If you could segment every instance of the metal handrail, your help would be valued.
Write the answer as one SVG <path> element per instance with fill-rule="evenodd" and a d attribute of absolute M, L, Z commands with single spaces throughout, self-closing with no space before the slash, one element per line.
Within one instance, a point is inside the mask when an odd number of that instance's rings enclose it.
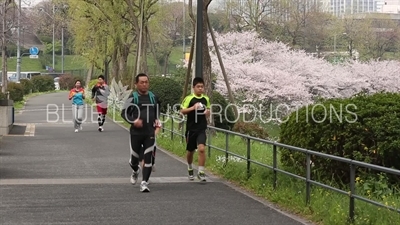
<path fill-rule="evenodd" d="M 209 157 L 211 154 L 211 149 L 217 150 L 225 153 L 225 160 L 228 161 L 229 154 L 230 155 L 247 161 L 247 175 L 250 176 L 251 170 L 250 172 L 251 163 L 273 170 L 274 173 L 273 188 L 276 189 L 277 179 L 277 172 L 306 181 L 306 204 L 310 204 L 311 192 L 311 184 L 334 191 L 341 194 L 349 196 L 349 219 L 354 222 L 355 210 L 355 199 L 357 199 L 376 206 L 382 207 L 395 212 L 400 213 L 400 209 L 385 205 L 379 202 L 371 200 L 355 194 L 355 179 L 356 167 L 360 167 L 372 169 L 383 172 L 400 176 L 400 170 L 384 167 L 346 158 L 327 154 L 311 150 L 288 145 L 274 141 L 267 140 L 219 128 L 212 126 L 208 126 L 208 129 L 224 133 L 226 137 L 226 142 L 225 149 L 211 145 L 212 137 L 209 137 L 207 143 Z M 311 179 L 311 156 L 317 156 L 349 164 L 350 166 L 350 191 L 345 191 Z M 277 149 L 278 147 L 287 149 L 306 154 L 306 178 L 278 168 L 277 165 Z M 273 157 L 273 165 L 268 165 L 257 161 L 251 158 L 251 141 L 255 141 L 266 144 L 272 145 Z M 238 136 L 246 140 L 247 153 L 246 157 L 237 154 L 229 151 L 227 146 L 229 146 L 229 135 Z M 184 118 L 166 114 L 161 114 L 164 123 L 166 123 L 166 117 L 171 119 L 171 129 L 169 129 L 164 126 L 162 128 L 162 133 L 166 130 L 170 132 L 172 141 L 175 135 L 181 136 L 182 140 L 185 138 L 183 126 L 181 132 L 174 130 L 174 122 L 184 123 L 185 119 Z"/>

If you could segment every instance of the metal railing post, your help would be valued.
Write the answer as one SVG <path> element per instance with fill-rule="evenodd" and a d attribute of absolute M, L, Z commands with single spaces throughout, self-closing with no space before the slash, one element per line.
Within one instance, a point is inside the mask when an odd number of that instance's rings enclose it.
<path fill-rule="evenodd" d="M 225 146 L 225 165 L 227 165 L 229 156 L 228 152 L 229 144 L 229 135 L 226 131 L 225 136 L 226 140 L 224 141 L 226 141 Z"/>
<path fill-rule="evenodd" d="M 174 134 L 174 117 L 173 116 L 169 117 L 171 118 L 171 140 L 173 140 Z"/>
<path fill-rule="evenodd" d="M 354 221 L 355 209 L 355 199 L 353 195 L 355 194 L 355 165 L 351 164 L 350 165 L 350 191 L 349 195 L 350 199 L 349 200 L 349 218 L 350 222 L 352 222 Z"/>
<path fill-rule="evenodd" d="M 165 124 L 165 114 L 162 114 L 162 120 Z M 165 129 L 164 128 L 164 124 L 162 127 L 162 133 L 164 133 Z"/>
<path fill-rule="evenodd" d="M 310 196 L 311 189 L 310 191 L 311 186 L 310 182 L 311 174 L 311 158 L 310 154 L 307 153 L 306 156 L 306 205 L 310 204 Z"/>
<path fill-rule="evenodd" d="M 181 130 L 181 136 L 182 138 L 181 139 L 182 143 L 185 143 L 185 125 L 184 121 L 179 123 L 182 123 Z M 184 118 L 181 119 L 184 120 Z"/>
<path fill-rule="evenodd" d="M 273 145 L 273 174 L 274 172 L 273 181 L 273 188 L 275 191 L 277 184 L 277 173 L 276 168 L 277 170 L 277 146 L 275 145 Z"/>
<path fill-rule="evenodd" d="M 211 156 L 211 145 L 212 133 L 209 127 L 208 129 L 208 158 L 212 157 Z"/>
<path fill-rule="evenodd" d="M 250 138 L 247 138 L 247 178 L 250 178 L 250 157 L 251 159 L 250 155 L 251 147 L 251 142 Z"/>

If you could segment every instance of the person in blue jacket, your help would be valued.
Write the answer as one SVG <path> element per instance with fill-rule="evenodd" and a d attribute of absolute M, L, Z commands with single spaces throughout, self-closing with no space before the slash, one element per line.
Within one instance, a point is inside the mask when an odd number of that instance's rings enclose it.
<path fill-rule="evenodd" d="M 69 96 L 69 100 L 72 100 L 72 110 L 75 132 L 78 132 L 79 129 L 82 130 L 82 122 L 83 112 L 84 106 L 85 92 L 81 85 L 81 81 L 77 80 L 76 82 L 75 80 L 75 86 L 74 88 L 70 90 Z"/>

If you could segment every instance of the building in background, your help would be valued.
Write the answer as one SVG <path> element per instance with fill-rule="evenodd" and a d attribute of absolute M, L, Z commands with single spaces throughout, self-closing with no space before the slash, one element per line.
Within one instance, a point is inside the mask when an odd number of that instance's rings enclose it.
<path fill-rule="evenodd" d="M 345 15 L 363 13 L 374 13 L 379 12 L 381 11 L 384 4 L 385 4 L 385 0 L 321 0 L 323 7 L 323 11 L 329 12 L 338 17 Z"/>
<path fill-rule="evenodd" d="M 400 0 L 384 0 L 384 4 L 383 4 L 381 9 L 380 12 L 385 13 L 389 13 L 400 14 Z"/>

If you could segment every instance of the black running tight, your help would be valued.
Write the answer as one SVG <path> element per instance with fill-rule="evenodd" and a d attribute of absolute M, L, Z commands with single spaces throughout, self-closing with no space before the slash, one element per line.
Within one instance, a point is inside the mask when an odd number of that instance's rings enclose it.
<path fill-rule="evenodd" d="M 98 117 L 98 124 L 99 126 L 103 126 L 103 123 L 104 125 L 106 115 L 104 114 L 99 114 Z"/>
<path fill-rule="evenodd" d="M 129 163 L 131 167 L 134 171 L 137 171 L 139 166 L 139 158 L 140 154 L 144 154 L 144 158 L 143 179 L 141 180 L 148 182 L 149 179 L 151 174 L 152 170 L 153 151 L 155 146 L 155 139 L 154 135 L 134 135 L 130 134 L 130 158 Z M 139 151 L 143 151 L 142 153 Z M 143 144 L 143 149 L 142 147 Z"/>

